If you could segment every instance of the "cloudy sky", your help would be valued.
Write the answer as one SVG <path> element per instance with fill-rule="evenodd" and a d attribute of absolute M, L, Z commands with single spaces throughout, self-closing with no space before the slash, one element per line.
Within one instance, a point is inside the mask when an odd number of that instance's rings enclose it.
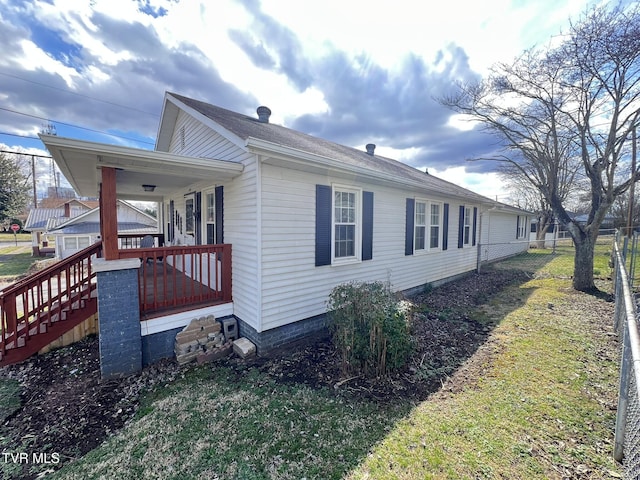
<path fill-rule="evenodd" d="M 450 90 L 455 82 L 480 79 L 492 64 L 512 59 L 528 47 L 546 45 L 554 35 L 566 29 L 570 18 L 576 18 L 594 0 L 465 0 L 438 3 L 437 10 L 415 0 L 373 1 L 345 0 L 0 0 L 0 149 L 45 153 L 36 134 L 51 123 L 58 135 L 153 149 L 164 91 L 175 92 L 253 116 L 258 105 L 270 106 L 273 122 L 360 149 L 367 143 L 377 143 L 376 153 L 400 160 L 491 197 L 506 200 L 492 162 L 467 162 L 495 149 L 494 140 L 459 120 L 435 100 Z M 41 178 L 46 178 L 47 162 L 40 160 Z"/>

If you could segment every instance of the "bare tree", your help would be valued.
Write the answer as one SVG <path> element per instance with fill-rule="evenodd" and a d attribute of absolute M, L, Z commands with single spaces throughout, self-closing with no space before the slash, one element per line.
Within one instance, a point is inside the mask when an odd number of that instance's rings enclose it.
<path fill-rule="evenodd" d="M 440 100 L 443 104 L 479 122 L 482 128 L 499 139 L 503 147 L 499 152 L 486 158 L 504 163 L 517 170 L 544 198 L 556 219 L 569 231 L 575 246 L 573 288 L 584 291 L 594 290 L 593 268 L 594 248 L 600 226 L 615 199 L 627 191 L 631 183 L 640 178 L 638 170 L 622 181 L 616 171 L 627 161 L 628 140 L 634 126 L 638 125 L 640 113 L 640 7 L 637 2 L 627 7 L 622 5 L 593 7 L 582 15 L 578 22 L 572 22 L 568 33 L 553 39 L 554 46 L 526 51 L 511 64 L 494 65 L 489 77 L 477 84 L 460 84 L 456 93 Z M 578 223 L 568 214 L 566 188 L 573 181 L 587 183 L 589 194 L 589 211 L 586 223 Z"/>

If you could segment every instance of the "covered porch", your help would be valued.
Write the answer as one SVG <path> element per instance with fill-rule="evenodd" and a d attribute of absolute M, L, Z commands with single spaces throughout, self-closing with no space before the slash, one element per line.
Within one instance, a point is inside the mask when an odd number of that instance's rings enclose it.
<path fill-rule="evenodd" d="M 142 362 L 143 338 L 149 322 L 160 325 L 164 318 L 177 318 L 175 314 L 185 313 L 178 322 L 174 321 L 164 327 L 168 334 L 180 326 L 179 322 L 187 322 L 188 312 L 224 305 L 232 305 L 232 246 L 223 242 L 222 225 L 216 225 L 215 243 L 208 236 L 194 235 L 191 242 L 174 241 L 174 221 L 180 216 L 166 213 L 165 205 L 170 197 L 193 195 L 196 185 L 209 185 L 222 193 L 222 185 L 241 174 L 244 166 L 239 163 L 206 158 L 187 157 L 168 153 L 83 141 L 55 136 L 40 135 L 63 173 L 80 196 L 99 197 L 102 258 L 93 262 L 97 277 L 98 314 L 100 326 L 101 364 L 103 377 L 111 377 L 139 371 Z M 149 242 L 131 238 L 119 240 L 117 232 L 117 199 L 154 202 L 158 205 L 159 232 Z M 201 244 L 204 237 L 210 244 Z"/>

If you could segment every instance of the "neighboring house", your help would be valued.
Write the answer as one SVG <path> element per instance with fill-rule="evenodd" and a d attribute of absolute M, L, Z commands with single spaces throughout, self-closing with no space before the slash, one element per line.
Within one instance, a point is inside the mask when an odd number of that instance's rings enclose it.
<path fill-rule="evenodd" d="M 41 206 L 30 211 L 24 225 L 24 230 L 31 232 L 33 256 L 40 256 L 54 253 L 54 248 L 48 246 L 48 239 L 45 235 L 50 229 L 75 217 L 89 211 L 96 206 L 96 201 L 80 201 L 76 199 L 47 198 L 41 200 Z"/>
<path fill-rule="evenodd" d="M 80 195 L 100 195 L 104 206 L 118 198 L 158 201 L 160 220 L 167 244 L 194 245 L 229 244 L 231 248 L 232 300 L 223 306 L 205 306 L 187 313 L 141 318 L 142 349 L 145 363 L 172 352 L 174 335 L 194 317 L 210 313 L 237 318 L 240 333 L 257 344 L 259 351 L 267 351 L 326 327 L 327 296 L 337 284 L 352 281 L 385 281 L 395 290 L 406 291 L 450 280 L 478 268 L 478 242 L 526 240 L 529 213 L 502 205 L 466 189 L 375 153 L 375 145 L 368 144 L 365 152 L 270 123 L 268 107 L 260 107 L 255 118 L 172 93 L 166 93 L 155 151 L 40 135 L 58 165 Z M 114 235 L 114 220 L 104 217 L 103 222 L 103 249 L 106 260 L 98 268 L 113 275 L 138 266 L 119 251 Z M 229 259 L 213 253 L 207 268 Z M 510 253 L 526 250 L 528 242 L 516 242 Z M 98 277 L 98 301 L 105 294 Z M 106 317 L 100 316 L 101 330 L 107 324 Z"/>
<path fill-rule="evenodd" d="M 55 257 L 63 259 L 83 249 L 96 242 L 100 237 L 100 209 L 97 207 L 48 228 L 48 232 L 55 240 Z M 118 225 L 117 232 L 119 236 L 128 235 L 138 236 L 158 234 L 158 223 L 156 219 L 127 202 L 118 199 L 117 206 L 117 213 Z M 120 247 L 124 248 L 126 240 L 121 238 Z"/>

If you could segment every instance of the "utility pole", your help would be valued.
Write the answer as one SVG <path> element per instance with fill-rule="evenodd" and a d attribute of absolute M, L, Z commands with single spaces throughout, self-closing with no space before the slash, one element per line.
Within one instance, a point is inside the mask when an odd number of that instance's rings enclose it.
<path fill-rule="evenodd" d="M 36 178 L 35 159 L 35 155 L 31 155 L 32 178 L 33 196 L 33 200 L 34 208 L 37 208 L 37 199 Z"/>
<path fill-rule="evenodd" d="M 633 234 L 633 221 L 635 180 L 636 170 L 636 127 L 634 126 L 632 133 L 632 164 L 631 171 L 632 181 L 629 190 L 629 206 L 627 224 L 627 235 L 630 239 Z"/>

